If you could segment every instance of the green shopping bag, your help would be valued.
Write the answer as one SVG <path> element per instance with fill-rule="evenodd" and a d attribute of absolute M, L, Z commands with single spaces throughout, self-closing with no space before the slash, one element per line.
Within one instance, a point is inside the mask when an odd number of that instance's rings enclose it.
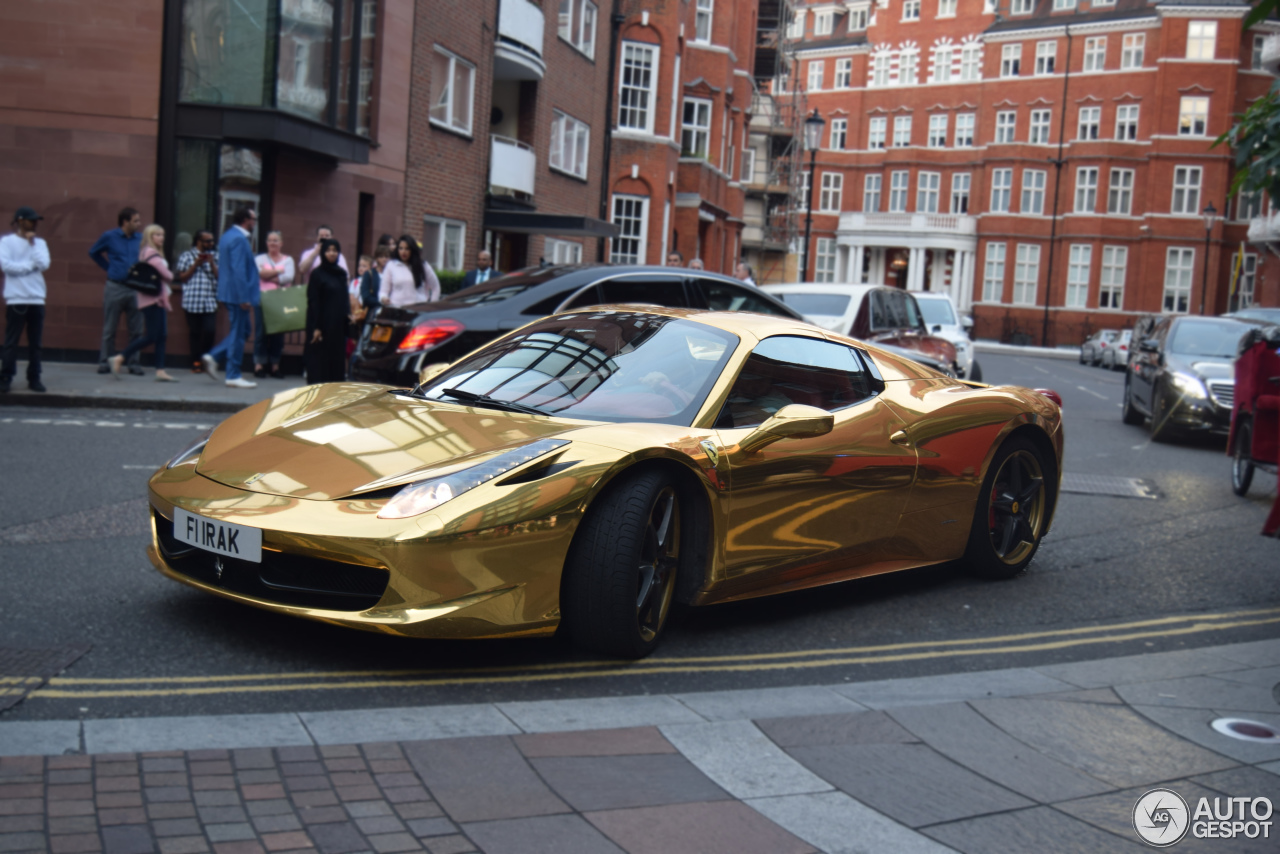
<path fill-rule="evenodd" d="M 306 326 L 307 308 L 307 296 L 305 287 L 287 287 L 261 292 L 261 305 L 266 333 L 272 335 L 280 333 L 304 330 Z"/>

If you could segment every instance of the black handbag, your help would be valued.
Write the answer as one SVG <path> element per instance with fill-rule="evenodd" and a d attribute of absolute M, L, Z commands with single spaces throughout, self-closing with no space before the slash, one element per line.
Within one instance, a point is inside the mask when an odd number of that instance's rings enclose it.
<path fill-rule="evenodd" d="M 130 268 L 122 284 L 146 296 L 159 296 L 162 291 L 162 281 L 159 271 L 150 263 L 143 261 L 139 261 Z"/>

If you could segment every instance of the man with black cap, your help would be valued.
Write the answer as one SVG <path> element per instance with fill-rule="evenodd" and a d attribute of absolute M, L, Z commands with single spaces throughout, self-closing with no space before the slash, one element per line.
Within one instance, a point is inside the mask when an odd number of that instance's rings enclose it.
<path fill-rule="evenodd" d="M 0 394 L 9 392 L 16 369 L 16 353 L 22 333 L 25 327 L 29 350 L 27 372 L 28 387 L 34 392 L 45 392 L 46 388 L 41 381 L 41 342 L 45 310 L 46 288 L 42 273 L 50 267 L 50 256 L 46 241 L 36 236 L 37 223 L 43 218 L 30 207 L 24 206 L 17 209 L 12 224 L 13 232 L 0 239 L 0 267 L 4 275 L 4 298 L 6 305 L 6 327 L 0 371 Z"/>

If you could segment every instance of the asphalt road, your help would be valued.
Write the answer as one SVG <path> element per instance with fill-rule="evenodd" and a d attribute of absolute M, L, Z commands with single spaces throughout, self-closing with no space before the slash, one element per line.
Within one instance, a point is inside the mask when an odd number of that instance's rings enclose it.
<path fill-rule="evenodd" d="M 1122 375 L 1063 361 L 984 355 L 980 358 L 987 381 L 1054 388 L 1064 397 L 1067 440 L 1065 472 L 1143 478 L 1158 498 L 1143 500 L 1064 493 L 1053 529 L 1027 574 L 1008 582 L 973 581 L 953 566 L 932 567 L 782 596 L 682 612 L 656 655 L 641 663 L 603 662 L 554 640 L 451 642 L 402 640 L 311 623 L 225 602 L 168 581 L 153 571 L 143 552 L 147 539 L 144 484 L 151 471 L 210 425 L 216 417 L 165 413 L 0 408 L 0 453 L 4 474 L 0 508 L 0 655 L 5 649 L 91 645 L 91 650 L 51 683 L 2 715 L 4 720 L 356 708 L 767 687 L 900 677 L 1095 658 L 1274 637 L 1280 634 L 1280 545 L 1258 534 L 1275 490 L 1257 481 L 1250 499 L 1233 496 L 1221 439 L 1152 444 L 1144 430 L 1120 422 Z"/>

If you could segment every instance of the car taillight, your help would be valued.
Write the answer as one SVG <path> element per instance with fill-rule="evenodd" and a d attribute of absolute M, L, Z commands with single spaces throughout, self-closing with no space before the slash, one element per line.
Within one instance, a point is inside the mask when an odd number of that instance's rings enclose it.
<path fill-rule="evenodd" d="M 1061 397 L 1055 390 L 1040 388 L 1034 389 L 1034 390 L 1034 391 L 1048 398 L 1056 404 L 1060 409 L 1063 408 L 1063 402 Z"/>
<path fill-rule="evenodd" d="M 1127 345 L 1121 344 L 1120 346 L 1119 344 L 1119 349 L 1123 351 L 1127 351 Z"/>
<path fill-rule="evenodd" d="M 461 332 L 464 328 L 463 324 L 451 319 L 434 319 L 420 322 L 413 327 L 401 342 L 397 348 L 399 352 L 410 352 L 428 349 L 437 345 Z"/>

